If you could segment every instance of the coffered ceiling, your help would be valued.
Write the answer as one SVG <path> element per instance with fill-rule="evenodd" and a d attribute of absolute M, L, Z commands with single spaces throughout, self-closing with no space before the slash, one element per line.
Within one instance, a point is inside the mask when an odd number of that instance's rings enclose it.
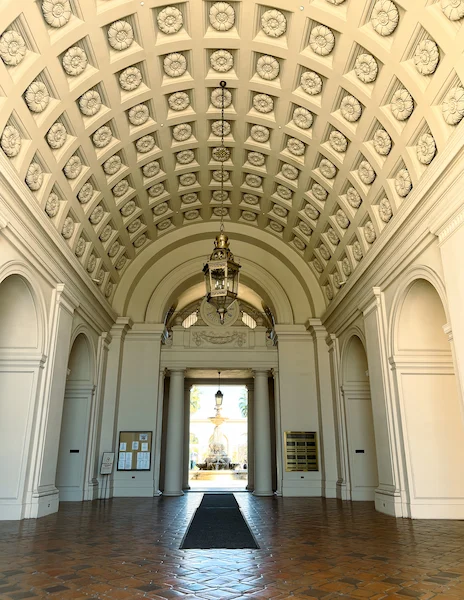
<path fill-rule="evenodd" d="M 150 244 L 176 230 L 202 222 L 223 218 L 250 228 L 259 228 L 280 239 L 308 262 L 323 287 L 328 303 L 359 265 L 450 137 L 464 116 L 464 0 L 304 0 L 269 3 L 251 1 L 214 2 L 199 0 L 169 4 L 156 0 L 3 0 L 0 16 L 0 128 L 2 151 L 24 184 L 24 191 L 48 216 L 109 302 L 128 264 Z M 217 150 L 220 144 L 221 80 L 227 81 L 225 144 L 228 150 L 225 156 Z M 220 187 L 221 159 L 226 173 L 222 209 Z"/>

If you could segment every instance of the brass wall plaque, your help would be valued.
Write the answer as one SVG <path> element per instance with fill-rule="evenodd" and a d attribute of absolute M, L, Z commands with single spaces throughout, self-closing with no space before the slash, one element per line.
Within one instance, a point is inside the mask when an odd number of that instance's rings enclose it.
<path fill-rule="evenodd" d="M 298 471 L 318 471 L 317 432 L 303 432 L 285 431 L 285 467 L 287 472 Z"/>

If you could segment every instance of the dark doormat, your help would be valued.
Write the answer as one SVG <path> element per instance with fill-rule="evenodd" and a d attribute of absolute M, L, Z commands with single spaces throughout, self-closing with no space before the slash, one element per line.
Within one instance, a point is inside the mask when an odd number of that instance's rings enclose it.
<path fill-rule="evenodd" d="M 240 510 L 237 502 L 233 494 L 205 494 L 188 528 L 180 547 L 182 549 L 209 549 L 213 548 L 234 549 L 259 548 Z"/>

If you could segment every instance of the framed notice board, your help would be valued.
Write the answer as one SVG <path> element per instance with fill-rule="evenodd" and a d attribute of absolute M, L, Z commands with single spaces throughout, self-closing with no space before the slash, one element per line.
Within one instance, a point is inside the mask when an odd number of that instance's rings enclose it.
<path fill-rule="evenodd" d="M 149 471 L 151 467 L 152 435 L 152 431 L 120 431 L 119 436 L 118 456 L 117 471 Z"/>
<path fill-rule="evenodd" d="M 318 471 L 317 432 L 303 432 L 285 431 L 285 468 L 287 472 L 298 471 Z"/>

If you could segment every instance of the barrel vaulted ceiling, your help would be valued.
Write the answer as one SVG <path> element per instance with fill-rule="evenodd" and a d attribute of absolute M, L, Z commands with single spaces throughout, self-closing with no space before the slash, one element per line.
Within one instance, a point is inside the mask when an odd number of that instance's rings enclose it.
<path fill-rule="evenodd" d="M 258 227 L 291 247 L 310 264 L 329 302 L 362 261 L 464 117 L 464 0 L 290 0 L 275 2 L 192 0 L 170 4 L 157 0 L 2 0 L 0 15 L 0 146 L 25 186 L 29 198 L 47 214 L 91 278 L 109 301 L 128 264 L 150 244 L 180 228 L 221 218 L 242 224 L 251 233 Z M 224 157 L 216 151 L 220 144 L 220 80 L 227 80 L 225 144 L 229 151 Z M 220 161 L 223 157 L 226 176 L 221 210 Z"/>

